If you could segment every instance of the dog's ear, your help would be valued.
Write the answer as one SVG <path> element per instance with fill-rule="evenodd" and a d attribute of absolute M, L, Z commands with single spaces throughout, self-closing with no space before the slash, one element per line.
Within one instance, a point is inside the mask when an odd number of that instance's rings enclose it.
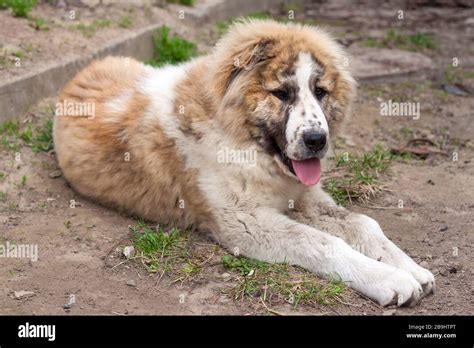
<path fill-rule="evenodd" d="M 233 67 L 232 74 L 236 75 L 235 74 L 243 70 L 248 71 L 252 69 L 261 63 L 273 57 L 272 53 L 272 49 L 273 41 L 268 39 L 263 39 L 258 42 L 247 47 L 241 52 L 234 57 Z"/>
<path fill-rule="evenodd" d="M 274 40 L 266 39 L 261 39 L 261 40 L 248 43 L 243 47 L 229 54 L 221 66 L 217 68 L 218 70 L 215 76 L 215 87 L 222 97 L 234 80 L 241 74 L 252 70 L 275 56 L 274 51 L 273 53 Z"/>

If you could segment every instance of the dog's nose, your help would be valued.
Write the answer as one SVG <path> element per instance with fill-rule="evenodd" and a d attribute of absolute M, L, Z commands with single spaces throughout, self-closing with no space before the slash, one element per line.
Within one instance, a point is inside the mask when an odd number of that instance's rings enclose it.
<path fill-rule="evenodd" d="M 306 146 L 311 150 L 316 152 L 321 150 L 325 147 L 326 143 L 326 135 L 324 132 L 320 132 L 311 130 L 312 131 L 307 131 L 303 133 L 303 139 Z"/>

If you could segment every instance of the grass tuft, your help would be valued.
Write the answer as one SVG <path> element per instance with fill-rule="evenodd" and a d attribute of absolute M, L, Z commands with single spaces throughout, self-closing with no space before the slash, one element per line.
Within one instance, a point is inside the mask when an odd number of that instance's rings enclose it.
<path fill-rule="evenodd" d="M 47 120 L 44 124 L 33 129 L 33 126 L 31 122 L 27 123 L 25 128 L 22 130 L 18 121 L 7 121 L 0 125 L 0 145 L 2 149 L 16 151 L 23 144 L 31 147 L 34 152 L 47 152 L 53 148 L 53 140 L 52 136 L 53 120 Z"/>
<path fill-rule="evenodd" d="M 129 28 L 133 25 L 133 21 L 131 17 L 127 15 L 124 16 L 120 18 L 119 23 L 118 22 L 119 27 L 124 28 Z"/>
<path fill-rule="evenodd" d="M 32 9 L 36 4 L 38 0 L 0 0 L 0 9 L 3 9 L 10 8 L 12 12 L 15 17 L 20 17 L 27 18 Z"/>
<path fill-rule="evenodd" d="M 31 144 L 32 150 L 35 152 L 47 152 L 53 148 L 53 135 L 52 137 L 53 121 L 48 119 L 44 124 L 36 129 L 35 133 L 36 133 Z"/>
<path fill-rule="evenodd" d="M 179 231 L 178 229 L 174 228 L 169 231 L 165 231 L 162 227 L 157 230 L 151 229 L 146 223 L 139 221 L 136 226 L 131 226 L 130 230 L 132 233 L 132 241 L 135 248 L 136 254 L 142 261 L 148 271 L 153 273 L 158 272 L 169 275 L 177 273 L 182 270 L 184 274 L 195 274 L 196 270 L 192 263 L 188 261 L 190 255 L 187 243 L 189 235 Z"/>
<path fill-rule="evenodd" d="M 49 31 L 50 28 L 49 27 L 46 20 L 41 18 L 34 18 L 32 17 L 28 19 L 28 23 L 30 27 L 34 28 L 35 30 L 42 31 Z"/>
<path fill-rule="evenodd" d="M 154 36 L 154 52 L 153 57 L 144 63 L 157 67 L 167 64 L 173 64 L 186 61 L 197 55 L 197 45 L 176 35 L 170 36 L 170 28 L 166 26 L 162 26 L 158 35 Z"/>
<path fill-rule="evenodd" d="M 90 38 L 94 36 L 97 31 L 98 30 L 102 28 L 106 28 L 111 26 L 112 22 L 110 20 L 106 19 L 97 19 L 90 23 L 80 23 L 76 25 L 73 25 L 72 28 L 75 29 L 79 30 L 85 37 Z"/>
<path fill-rule="evenodd" d="M 186 6 L 194 6 L 195 4 L 195 0 L 165 0 L 169 3 L 178 4 Z"/>
<path fill-rule="evenodd" d="M 380 146 L 376 146 L 373 151 L 361 155 L 345 153 L 337 155 L 333 158 L 336 162 L 336 170 L 333 177 L 328 178 L 324 182 L 325 189 L 339 205 L 346 205 L 351 202 L 355 201 L 366 202 L 384 189 L 380 179 L 381 174 L 387 173 L 393 160 L 402 158 L 407 159 L 409 157 L 395 155 Z"/>
<path fill-rule="evenodd" d="M 226 270 L 232 272 L 235 278 L 237 285 L 229 289 L 230 295 L 236 300 L 251 300 L 255 298 L 260 298 L 265 302 L 272 304 L 290 303 L 296 309 L 299 305 L 333 304 L 337 298 L 341 295 L 345 288 L 344 282 L 332 280 L 328 283 L 320 281 L 317 277 L 309 272 L 297 267 L 292 267 L 286 263 L 280 264 L 272 264 L 243 257 L 236 257 L 229 255 L 222 256 L 222 264 Z"/>
<path fill-rule="evenodd" d="M 381 38 L 368 38 L 365 42 L 365 46 L 370 47 L 391 48 L 395 47 L 404 50 L 413 51 L 417 51 L 430 50 L 438 48 L 439 44 L 436 38 L 433 34 L 426 33 L 406 34 L 393 30 L 389 30 L 385 37 Z"/>

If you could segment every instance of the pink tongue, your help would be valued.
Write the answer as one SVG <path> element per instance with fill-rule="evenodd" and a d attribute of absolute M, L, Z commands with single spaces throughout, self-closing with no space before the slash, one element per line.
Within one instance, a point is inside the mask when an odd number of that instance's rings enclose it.
<path fill-rule="evenodd" d="M 300 182 L 307 186 L 311 186 L 316 184 L 320 181 L 321 172 L 320 159 L 316 158 L 300 161 L 292 160 L 293 168 Z"/>

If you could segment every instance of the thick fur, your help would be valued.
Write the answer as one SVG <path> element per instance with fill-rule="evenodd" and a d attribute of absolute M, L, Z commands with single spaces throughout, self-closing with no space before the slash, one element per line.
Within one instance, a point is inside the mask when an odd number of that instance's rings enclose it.
<path fill-rule="evenodd" d="M 93 63 L 74 78 L 65 88 L 60 97 L 60 103 L 94 103 L 95 117 L 71 117 L 56 115 L 54 139 L 58 161 L 66 178 L 76 191 L 93 200 L 157 222 L 209 232 L 220 243 L 234 253 L 270 262 L 287 262 L 304 267 L 324 277 L 336 277 L 383 305 L 416 303 L 421 297 L 433 291 L 434 279 L 430 272 L 420 267 L 384 236 L 377 222 L 370 218 L 338 207 L 319 185 L 308 187 L 300 183 L 283 158 L 301 160 L 311 156 L 300 141 L 305 130 L 310 129 L 332 134 L 344 116 L 349 114 L 357 85 L 346 68 L 348 61 L 344 52 L 326 32 L 313 27 L 264 21 L 246 21 L 233 26 L 211 54 L 178 66 L 167 66 L 155 69 L 130 59 L 109 57 Z M 218 160 L 218 152 L 223 149 L 256 151 L 256 163 L 240 163 Z M 326 154 L 326 147 L 315 155 L 321 158 Z"/>

